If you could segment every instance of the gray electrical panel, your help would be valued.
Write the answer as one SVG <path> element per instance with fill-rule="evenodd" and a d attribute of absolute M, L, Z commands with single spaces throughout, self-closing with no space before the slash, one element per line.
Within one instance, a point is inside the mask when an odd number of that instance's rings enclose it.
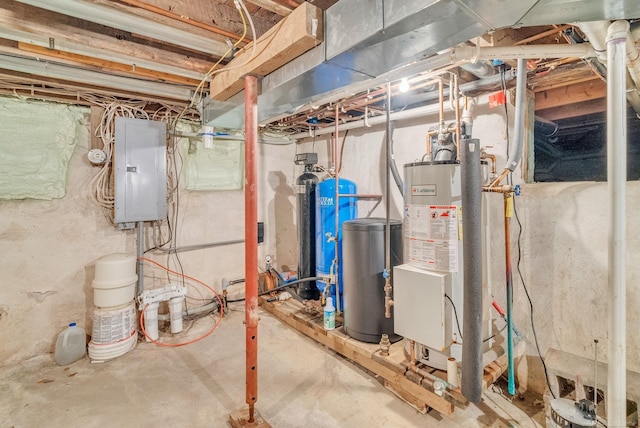
<path fill-rule="evenodd" d="M 134 225 L 129 223 L 167 219 L 167 214 L 166 198 L 167 194 L 166 151 L 166 122 L 119 117 L 115 121 L 115 150 L 114 155 L 115 195 L 114 222 L 126 228 Z"/>

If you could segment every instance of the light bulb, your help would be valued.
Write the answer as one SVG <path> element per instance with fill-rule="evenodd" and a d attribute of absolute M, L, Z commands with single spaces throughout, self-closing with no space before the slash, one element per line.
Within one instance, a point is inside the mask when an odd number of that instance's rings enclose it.
<path fill-rule="evenodd" d="M 399 86 L 399 90 L 404 93 L 405 92 L 409 91 L 410 87 L 409 83 L 407 78 L 406 77 L 402 79 L 400 84 Z"/>

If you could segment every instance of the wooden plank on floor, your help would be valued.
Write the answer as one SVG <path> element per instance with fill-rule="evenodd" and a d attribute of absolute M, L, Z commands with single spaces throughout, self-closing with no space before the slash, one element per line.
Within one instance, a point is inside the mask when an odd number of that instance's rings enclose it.
<path fill-rule="evenodd" d="M 404 368 L 395 368 L 385 364 L 381 364 L 378 359 L 373 357 L 377 345 L 365 344 L 354 340 L 345 334 L 339 329 L 328 331 L 323 329 L 320 316 L 314 316 L 301 312 L 298 305 L 298 310 L 294 309 L 297 302 L 285 301 L 268 302 L 263 301 L 262 308 L 266 310 L 282 321 L 301 332 L 381 377 L 396 391 L 401 390 L 404 395 L 411 397 L 411 404 L 422 403 L 426 406 L 446 415 L 454 413 L 454 405 L 441 397 L 404 377 Z M 392 347 L 401 347 L 402 343 L 395 343 Z"/>
<path fill-rule="evenodd" d="M 222 71 L 213 77 L 210 84 L 210 97 L 216 100 L 223 101 L 241 91 L 243 87 L 242 77 L 248 74 L 264 76 L 285 64 L 314 47 L 323 41 L 323 14 L 321 10 L 312 4 L 305 2 L 284 19 L 277 24 L 256 41 L 256 55 L 247 62 L 252 52 L 252 43 L 236 54 L 235 58 L 226 66 L 229 71 Z"/>

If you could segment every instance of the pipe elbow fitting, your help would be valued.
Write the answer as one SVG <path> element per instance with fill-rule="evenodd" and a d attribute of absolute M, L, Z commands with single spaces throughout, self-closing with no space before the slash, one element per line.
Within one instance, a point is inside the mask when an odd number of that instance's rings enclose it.
<path fill-rule="evenodd" d="M 626 40 L 628 34 L 630 30 L 630 23 L 626 20 L 617 20 L 610 24 L 607 31 L 606 43 L 614 42 L 622 39 Z"/>

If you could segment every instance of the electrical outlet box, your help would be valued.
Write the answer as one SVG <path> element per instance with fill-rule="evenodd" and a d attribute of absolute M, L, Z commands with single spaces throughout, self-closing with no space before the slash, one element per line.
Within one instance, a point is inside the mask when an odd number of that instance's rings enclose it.
<path fill-rule="evenodd" d="M 115 123 L 114 183 L 115 187 L 114 222 L 119 224 L 166 219 L 167 215 L 166 130 L 166 122 L 117 117 Z"/>

